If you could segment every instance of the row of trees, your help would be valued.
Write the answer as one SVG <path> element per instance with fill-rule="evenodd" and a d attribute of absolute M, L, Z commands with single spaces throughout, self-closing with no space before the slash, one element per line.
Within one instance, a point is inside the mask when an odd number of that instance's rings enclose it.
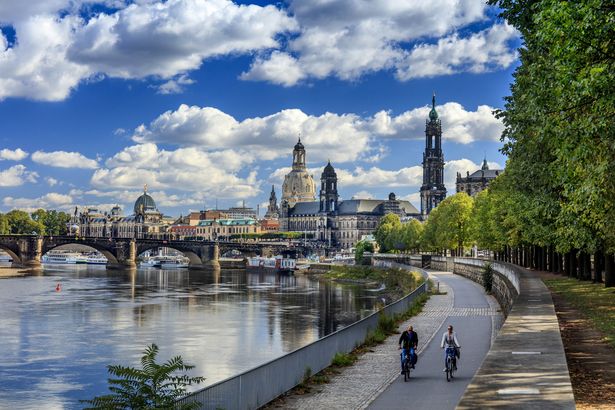
<path fill-rule="evenodd" d="M 70 219 L 70 215 L 64 212 L 53 210 L 46 210 L 40 209 L 32 213 L 30 213 L 20 210 L 13 210 L 5 214 L 0 214 L 0 234 L 20 234 L 57 235 L 63 235 L 67 233 L 67 225 Z"/>
<path fill-rule="evenodd" d="M 456 248 L 458 252 L 470 243 L 495 252 L 498 258 L 527 266 L 565 272 L 572 277 L 604 281 L 606 286 L 615 286 L 615 125 L 615 42 L 613 35 L 615 12 L 612 2 L 601 0 L 586 0 L 570 2 L 555 0 L 488 0 L 502 10 L 501 15 L 523 35 L 523 46 L 519 49 L 520 63 L 515 72 L 510 96 L 506 97 L 505 108 L 496 114 L 505 124 L 503 153 L 508 156 L 506 170 L 490 187 L 473 201 L 458 194 L 444 201 L 433 211 L 425 224 L 421 247 L 427 250 Z M 395 249 L 394 235 L 389 235 L 383 226 L 379 242 L 386 249 Z"/>

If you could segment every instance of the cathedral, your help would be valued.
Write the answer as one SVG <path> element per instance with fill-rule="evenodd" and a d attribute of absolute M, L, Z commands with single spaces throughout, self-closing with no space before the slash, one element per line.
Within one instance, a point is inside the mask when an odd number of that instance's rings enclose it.
<path fill-rule="evenodd" d="M 340 200 L 338 192 L 338 178 L 333 166 L 329 161 L 321 173 L 319 199 L 316 201 L 314 179 L 307 173 L 305 163 L 305 148 L 299 141 L 293 150 L 293 170 L 285 178 L 281 205 L 279 210 L 281 231 L 293 231 L 302 232 L 331 246 L 345 249 L 349 249 L 365 236 L 373 234 L 381 218 L 388 213 L 395 213 L 402 218 L 413 217 L 419 217 L 419 211 L 408 201 L 398 200 L 393 192 L 387 200 L 362 199 Z M 270 200 L 269 212 L 274 208 Z M 276 195 L 273 189 L 271 199 Z"/>

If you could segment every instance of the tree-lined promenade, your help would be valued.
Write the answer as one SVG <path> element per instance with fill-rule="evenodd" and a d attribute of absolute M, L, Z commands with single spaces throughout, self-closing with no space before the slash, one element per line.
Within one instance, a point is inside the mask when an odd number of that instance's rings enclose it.
<path fill-rule="evenodd" d="M 501 16 L 522 33 L 523 45 L 520 49 L 520 65 L 515 72 L 510 96 L 506 97 L 505 108 L 495 114 L 505 123 L 502 152 L 508 157 L 506 171 L 474 199 L 460 193 L 446 199 L 430 215 L 422 226 L 415 220 L 403 225 L 391 215 L 383 220 L 376 237 L 383 250 L 404 251 L 417 250 L 442 252 L 446 249 L 457 255 L 472 245 L 495 252 L 496 258 L 527 266 L 558 272 L 583 280 L 603 281 L 606 286 L 615 286 L 615 139 L 613 121 L 615 114 L 614 94 L 615 86 L 615 7 L 612 2 L 597 0 L 566 2 L 554 0 L 489 0 L 503 10 Z"/>

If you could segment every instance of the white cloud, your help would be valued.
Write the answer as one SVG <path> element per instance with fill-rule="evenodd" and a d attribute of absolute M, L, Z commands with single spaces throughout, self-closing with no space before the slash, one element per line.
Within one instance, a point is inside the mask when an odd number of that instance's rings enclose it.
<path fill-rule="evenodd" d="M 336 169 L 340 186 L 346 187 L 349 186 L 374 187 L 372 188 L 388 187 L 392 188 L 397 187 L 411 187 L 420 186 L 422 182 L 422 166 L 413 166 L 399 169 L 400 170 L 385 170 L 378 167 L 373 167 L 366 169 L 358 167 L 351 171 L 340 169 Z"/>
<path fill-rule="evenodd" d="M 255 170 L 250 171 L 244 178 L 236 174 L 251 161 L 233 150 L 224 150 L 213 152 L 207 152 L 194 147 L 182 148 L 175 150 L 164 150 L 151 143 L 146 143 L 128 147 L 107 160 L 104 167 L 96 170 L 91 179 L 91 185 L 102 190 L 110 187 L 130 189 L 139 189 L 145 184 L 154 189 L 170 189 L 184 191 L 198 191 L 199 195 L 214 196 L 221 198 L 239 198 L 255 196 L 260 192 Z"/>
<path fill-rule="evenodd" d="M 501 121 L 492 114 L 494 108 L 486 105 L 477 106 L 476 111 L 467 111 L 461 104 L 454 102 L 450 102 L 435 107 L 442 121 L 443 135 L 443 140 L 466 144 L 478 140 L 499 141 L 504 127 Z M 380 111 L 373 116 L 370 121 L 371 132 L 386 138 L 419 139 L 425 138 L 425 121 L 430 111 L 430 107 L 422 107 L 407 111 L 397 116 L 391 116 L 387 111 Z"/>
<path fill-rule="evenodd" d="M 11 167 L 7 169 L 0 171 L 0 187 L 11 187 L 20 186 L 27 182 L 34 183 L 37 181 L 38 175 L 37 173 L 32 171 L 28 171 L 24 165 L 19 164 Z"/>
<path fill-rule="evenodd" d="M 34 210 L 42 208 L 45 209 L 69 209 L 73 204 L 73 198 L 69 195 L 51 192 L 37 198 L 21 198 L 5 197 L 3 200 L 3 205 L 9 208 L 14 209 Z"/>
<path fill-rule="evenodd" d="M 354 80 L 367 73 L 384 70 L 393 71 L 400 80 L 429 75 L 420 70 L 434 70 L 430 76 L 466 71 L 476 72 L 508 67 L 516 57 L 508 42 L 519 35 L 511 28 L 498 25 L 477 35 L 460 40 L 457 30 L 486 19 L 486 3 L 472 0 L 463 0 L 452 2 L 448 0 L 434 0 L 429 2 L 376 0 L 370 1 L 342 0 L 318 0 L 309 2 L 292 0 L 289 9 L 300 25 L 299 35 L 290 39 L 287 46 L 259 56 L 254 60 L 249 70 L 241 75 L 242 79 L 267 81 L 285 86 L 291 86 L 309 78 L 321 79 L 332 75 L 344 80 Z M 439 39 L 436 47 L 430 39 Z M 449 50 L 458 44 L 460 49 Z"/>
<path fill-rule="evenodd" d="M 265 117 L 256 117 L 238 121 L 232 116 L 212 107 L 189 106 L 182 104 L 177 110 L 164 112 L 147 126 L 142 125 L 136 129 L 132 139 L 138 142 L 151 142 L 171 144 L 201 146 L 211 150 L 239 147 L 262 160 L 269 160 L 288 155 L 300 135 L 307 148 L 307 161 L 322 161 L 329 158 L 333 161 L 342 162 L 352 161 L 370 155 L 370 140 L 361 118 L 353 114 L 342 114 L 326 113 L 319 116 L 308 115 L 297 109 L 287 109 Z"/>
<path fill-rule="evenodd" d="M 462 38 L 456 33 L 444 38 L 439 39 L 436 44 L 421 44 L 415 47 L 397 64 L 397 78 L 404 81 L 414 78 L 431 77 L 453 74 L 459 72 L 465 72 L 480 73 L 508 67 L 517 59 L 517 52 L 511 47 L 510 43 L 518 38 L 518 32 L 511 26 L 505 23 L 495 25 L 483 31 L 473 34 L 466 38 Z"/>
<path fill-rule="evenodd" d="M 223 55 L 248 53 L 278 46 L 276 38 L 279 34 L 295 29 L 297 23 L 283 11 L 274 6 L 238 5 L 229 0 L 197 0 L 141 1 L 136 2 L 112 1 L 104 2 L 121 9 L 111 14 L 98 13 L 92 17 L 80 17 L 80 6 L 91 0 L 61 0 L 39 1 L 27 0 L 6 6 L 0 3 L 0 22 L 12 24 L 18 40 L 10 46 L 6 37 L 0 34 L 0 98 L 21 97 L 47 101 L 64 100 L 81 81 L 97 75 L 124 78 L 143 78 L 154 76 L 168 79 L 199 67 L 205 59 Z"/>
<path fill-rule="evenodd" d="M 32 154 L 31 158 L 35 162 L 45 165 L 62 168 L 71 168 L 94 169 L 98 167 L 98 164 L 96 160 L 90 159 L 77 152 L 56 151 L 52 152 L 37 151 Z"/>
<path fill-rule="evenodd" d="M 52 187 L 58 184 L 59 182 L 58 180 L 52 177 L 45 177 L 45 180 L 50 187 Z"/>
<path fill-rule="evenodd" d="M 184 91 L 184 85 L 189 85 L 195 83 L 195 81 L 187 77 L 187 75 L 183 74 L 174 79 L 171 79 L 157 87 L 158 89 L 157 93 L 163 95 L 174 94 L 178 94 Z"/>
<path fill-rule="evenodd" d="M 23 150 L 19 148 L 18 148 L 14 150 L 6 149 L 7 148 L 0 150 L 0 160 L 5 160 L 20 161 L 26 158 L 29 154 Z"/>
<path fill-rule="evenodd" d="M 352 194 L 352 199 L 373 199 L 374 197 L 374 195 L 367 191 L 364 190 L 356 192 L 353 196 Z"/>

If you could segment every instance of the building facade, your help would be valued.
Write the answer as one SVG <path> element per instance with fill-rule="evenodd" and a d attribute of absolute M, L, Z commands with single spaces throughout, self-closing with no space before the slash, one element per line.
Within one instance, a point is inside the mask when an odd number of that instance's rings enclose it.
<path fill-rule="evenodd" d="M 69 224 L 69 231 L 71 235 L 90 237 L 129 238 L 164 238 L 170 223 L 157 208 L 154 200 L 147 192 L 147 186 L 145 185 L 143 194 L 137 198 L 133 207 L 133 215 L 124 216 L 119 206 L 113 207 L 110 212 L 102 212 L 94 208 L 88 208 L 79 213 L 77 207 Z"/>
<path fill-rule="evenodd" d="M 387 200 L 362 199 L 340 200 L 338 192 L 337 177 L 335 170 L 330 162 L 325 166 L 321 178 L 320 201 L 297 202 L 293 205 L 283 201 L 280 211 L 280 222 L 281 230 L 303 232 L 309 237 L 325 243 L 329 246 L 344 249 L 350 249 L 363 237 L 373 234 L 381 218 L 388 213 L 394 213 L 403 218 L 412 217 L 419 218 L 419 212 L 410 202 L 397 200 L 395 194 L 391 193 Z"/>
<path fill-rule="evenodd" d="M 460 173 L 457 173 L 456 184 L 456 192 L 464 192 L 473 197 L 483 190 L 487 188 L 490 183 L 500 175 L 504 171 L 498 169 L 494 170 L 490 170 L 485 157 L 481 169 L 476 171 L 471 174 L 467 172 L 465 177 L 462 177 Z"/>
<path fill-rule="evenodd" d="M 241 218 L 239 219 L 226 219 L 204 220 L 200 221 L 196 227 L 196 236 L 201 239 L 206 240 L 228 240 L 248 234 L 257 234 L 262 232 L 259 224 L 254 218 Z"/>
<path fill-rule="evenodd" d="M 429 213 L 446 197 L 446 189 L 444 183 L 444 159 L 442 149 L 442 134 L 441 121 L 438 117 L 435 107 L 435 93 L 432 98 L 432 108 L 429 114 L 429 118 L 426 122 L 426 128 L 425 133 L 426 137 L 425 144 L 425 150 L 423 156 L 423 183 L 420 189 L 421 207 L 421 217 L 426 218 Z"/>

